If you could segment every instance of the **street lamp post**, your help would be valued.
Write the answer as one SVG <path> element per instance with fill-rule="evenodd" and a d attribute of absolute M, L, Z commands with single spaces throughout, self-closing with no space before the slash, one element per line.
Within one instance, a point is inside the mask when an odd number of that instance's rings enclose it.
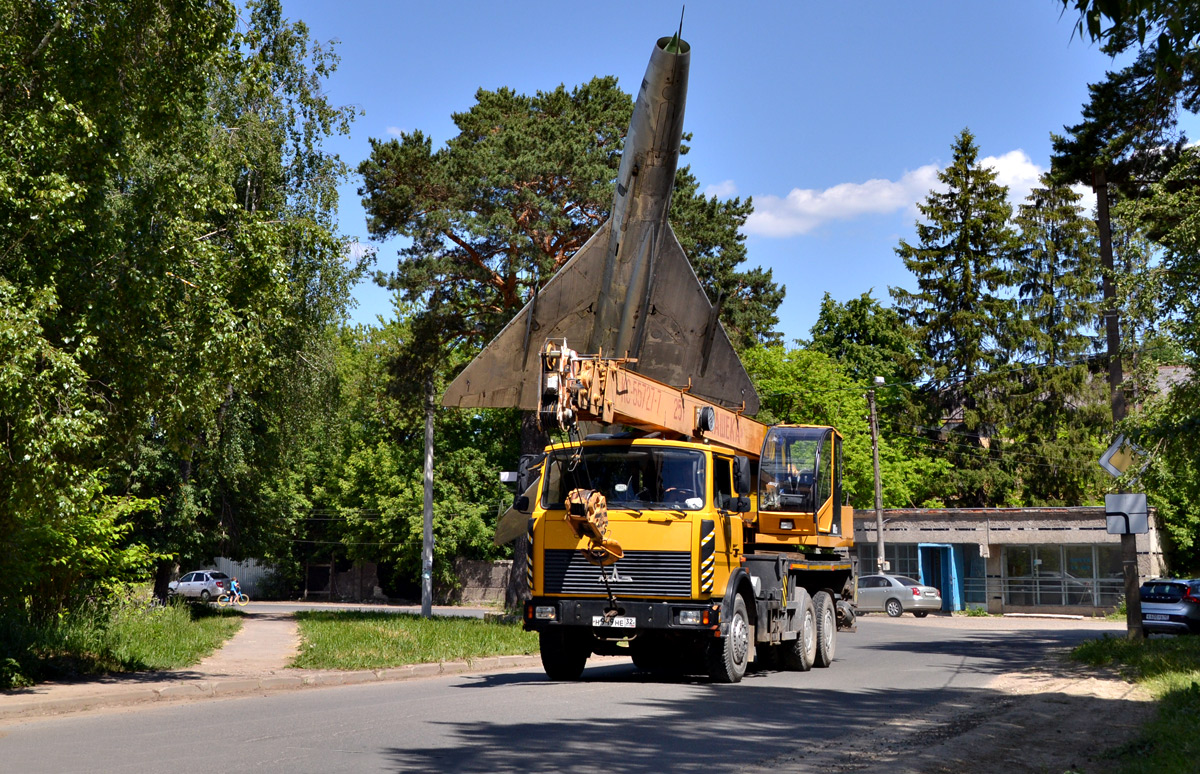
<path fill-rule="evenodd" d="M 875 391 L 873 387 L 867 394 L 870 411 L 870 426 L 872 442 L 874 477 L 876 528 L 876 548 L 877 552 L 876 569 L 877 573 L 883 573 L 886 568 L 883 528 L 884 522 L 882 515 L 882 492 L 879 457 L 878 439 L 879 435 L 875 395 Z M 882 385 L 886 382 L 883 377 L 877 376 L 873 378 L 876 385 Z"/>

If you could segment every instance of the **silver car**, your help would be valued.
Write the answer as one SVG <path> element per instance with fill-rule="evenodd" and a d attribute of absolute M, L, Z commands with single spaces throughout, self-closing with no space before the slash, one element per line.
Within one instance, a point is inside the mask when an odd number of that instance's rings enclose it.
<path fill-rule="evenodd" d="M 192 598 L 197 598 L 205 602 L 227 592 L 230 587 L 230 580 L 228 575 L 219 571 L 210 570 L 189 572 L 179 579 L 168 584 L 168 594 Z"/>
<path fill-rule="evenodd" d="M 1173 633 L 1177 634 L 1200 633 L 1200 579 L 1156 579 L 1142 584 L 1140 588 L 1142 620 L 1143 630 L 1148 633 Z"/>
<path fill-rule="evenodd" d="M 941 610 L 942 602 L 939 589 L 923 585 L 908 576 L 880 575 L 860 576 L 857 585 L 857 607 L 859 611 L 885 611 L 892 617 L 899 617 L 905 612 L 912 612 L 915 617 L 923 618 L 931 611 Z"/>

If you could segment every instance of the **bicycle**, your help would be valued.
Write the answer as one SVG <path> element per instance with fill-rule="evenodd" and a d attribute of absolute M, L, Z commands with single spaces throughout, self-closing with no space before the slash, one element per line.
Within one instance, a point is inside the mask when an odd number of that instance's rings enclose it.
<path fill-rule="evenodd" d="M 223 607 L 236 604 L 240 606 L 244 606 L 248 604 L 249 600 L 248 596 L 244 593 L 239 592 L 235 598 L 228 593 L 224 593 L 217 597 L 217 603 L 219 607 Z"/>

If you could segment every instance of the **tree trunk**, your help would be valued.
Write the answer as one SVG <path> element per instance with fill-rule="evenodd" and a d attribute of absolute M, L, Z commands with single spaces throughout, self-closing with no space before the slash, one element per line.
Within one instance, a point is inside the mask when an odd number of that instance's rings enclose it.
<path fill-rule="evenodd" d="M 160 602 L 166 603 L 168 596 L 168 585 L 178 570 L 178 564 L 171 560 L 161 560 L 155 565 L 153 594 Z"/>

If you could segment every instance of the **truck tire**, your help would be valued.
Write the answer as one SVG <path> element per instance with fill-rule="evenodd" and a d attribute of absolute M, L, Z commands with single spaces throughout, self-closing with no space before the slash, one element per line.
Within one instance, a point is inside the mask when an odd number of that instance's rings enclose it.
<path fill-rule="evenodd" d="M 738 683 L 746 673 L 750 641 L 750 628 L 745 603 L 741 595 L 735 595 L 732 611 L 726 636 L 710 640 L 708 644 L 707 662 L 709 678 L 717 683 Z"/>
<path fill-rule="evenodd" d="M 580 678 L 591 650 L 585 638 L 586 634 L 562 628 L 539 631 L 540 654 L 545 673 L 551 680 L 562 681 L 574 681 Z"/>
<path fill-rule="evenodd" d="M 816 614 L 812 599 L 805 589 L 797 589 L 799 613 L 799 628 L 796 639 L 785 644 L 784 663 L 786 668 L 792 671 L 808 672 L 812 667 L 817 657 L 817 633 Z"/>
<path fill-rule="evenodd" d="M 829 667 L 834 659 L 836 648 L 837 625 L 835 608 L 831 595 L 825 591 L 820 591 L 814 596 L 817 648 L 814 665 L 823 668 Z"/>

